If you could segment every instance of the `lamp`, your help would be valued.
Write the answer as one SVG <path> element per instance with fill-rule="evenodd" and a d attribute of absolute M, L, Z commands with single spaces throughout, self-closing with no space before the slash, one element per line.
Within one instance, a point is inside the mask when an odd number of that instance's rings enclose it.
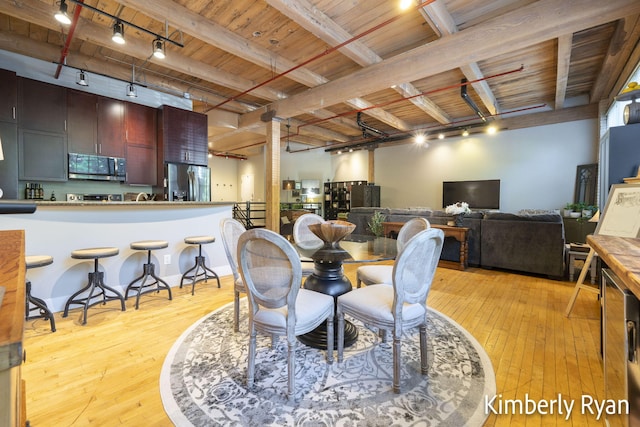
<path fill-rule="evenodd" d="M 134 85 L 135 84 L 131 83 L 127 86 L 127 91 L 126 96 L 130 97 L 131 98 L 136 98 L 137 96 L 136 90 Z"/>
<path fill-rule="evenodd" d="M 81 86 L 88 86 L 88 83 L 86 75 L 84 71 L 82 70 L 81 70 L 77 72 L 76 83 Z"/>
<path fill-rule="evenodd" d="M 119 44 L 123 44 L 125 43 L 124 34 L 124 26 L 121 21 L 117 20 L 113 27 L 113 32 L 112 39 L 115 43 Z"/>
<path fill-rule="evenodd" d="M 71 24 L 71 19 L 70 19 L 68 14 L 67 13 L 67 3 L 65 3 L 65 0 L 60 0 L 60 10 L 59 8 L 55 15 L 53 15 L 56 20 L 62 24 L 67 25 Z"/>
<path fill-rule="evenodd" d="M 285 190 L 293 190 L 295 187 L 295 182 L 296 181 L 287 179 L 282 181 L 282 189 Z"/>
<path fill-rule="evenodd" d="M 160 59 L 164 59 L 165 57 L 165 46 L 164 41 L 158 38 L 156 38 L 153 42 L 153 56 Z"/>

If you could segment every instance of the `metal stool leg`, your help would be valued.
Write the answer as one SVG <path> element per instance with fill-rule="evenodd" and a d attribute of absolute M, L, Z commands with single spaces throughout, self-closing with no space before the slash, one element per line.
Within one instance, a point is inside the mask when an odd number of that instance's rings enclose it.
<path fill-rule="evenodd" d="M 45 301 L 39 298 L 31 296 L 31 288 L 32 286 L 30 281 L 26 281 L 26 287 L 27 297 L 25 301 L 25 320 L 29 320 L 38 318 L 42 318 L 50 321 L 51 328 L 52 332 L 56 331 L 54 315 L 48 308 Z M 35 310 L 39 310 L 39 314 L 31 317 L 30 313 Z M 33 309 L 30 304 L 36 305 Z"/>
<path fill-rule="evenodd" d="M 169 300 L 172 300 L 172 293 L 169 285 L 155 274 L 155 265 L 151 261 L 151 250 L 148 251 L 147 263 L 143 265 L 143 274 L 139 277 L 133 280 L 127 287 L 124 298 L 127 299 L 130 290 L 137 290 L 135 309 L 139 309 L 139 301 L 141 294 L 155 291 L 159 293 L 162 288 L 168 290 L 169 296 Z M 143 291 L 143 288 L 152 286 L 156 285 L 155 289 L 147 289 Z M 154 279 L 155 281 L 147 284 L 146 281 L 150 278 Z M 140 281 L 140 285 L 135 285 L 135 283 Z"/>
<path fill-rule="evenodd" d="M 83 305 L 83 326 L 87 321 L 87 314 L 88 308 L 101 302 L 105 305 L 107 301 L 114 300 L 119 300 L 121 303 L 121 307 L 122 311 L 126 311 L 124 297 L 116 290 L 104 284 L 104 273 L 99 271 L 98 264 L 98 258 L 94 258 L 94 271 L 88 274 L 88 284 L 83 288 L 72 295 L 67 301 L 65 305 L 65 309 L 62 317 L 67 317 L 68 315 L 69 305 L 74 304 Z M 101 301 L 90 302 L 92 299 L 102 296 Z M 82 294 L 88 290 L 88 293 L 86 297 L 78 298 L 77 297 Z M 111 291 L 114 295 L 112 296 L 108 296 L 105 291 Z M 98 288 L 98 292 L 94 294 L 95 289 Z"/>
<path fill-rule="evenodd" d="M 204 256 L 202 256 L 202 245 L 198 245 L 199 249 L 198 256 L 195 257 L 195 265 L 184 273 L 181 279 L 180 288 L 182 288 L 184 279 L 188 279 L 192 280 L 192 295 L 194 295 L 195 288 L 195 284 L 199 281 L 206 281 L 210 278 L 216 278 L 219 289 L 221 287 L 219 277 L 214 271 L 207 267 L 205 261 L 206 261 Z M 198 273 L 199 269 L 203 269 L 201 273 Z M 203 276 L 203 278 L 198 279 L 199 276 Z M 210 277 L 207 272 L 211 273 Z M 189 273 L 194 272 L 192 275 Z"/>

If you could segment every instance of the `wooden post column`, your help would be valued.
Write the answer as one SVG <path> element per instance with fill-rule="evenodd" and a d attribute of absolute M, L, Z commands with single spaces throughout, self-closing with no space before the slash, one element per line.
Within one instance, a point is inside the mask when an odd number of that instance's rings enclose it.
<path fill-rule="evenodd" d="M 368 150 L 368 182 L 370 183 L 374 183 L 375 181 L 375 150 L 372 148 Z"/>
<path fill-rule="evenodd" d="M 276 121 L 272 120 L 266 123 L 266 205 L 265 222 L 266 228 L 279 233 L 280 191 L 280 124 Z"/>

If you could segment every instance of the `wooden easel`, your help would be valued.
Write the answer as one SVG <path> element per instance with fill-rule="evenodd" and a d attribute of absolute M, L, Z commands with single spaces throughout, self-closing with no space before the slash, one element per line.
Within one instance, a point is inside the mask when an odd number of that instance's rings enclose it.
<path fill-rule="evenodd" d="M 584 284 L 584 280 L 588 271 L 589 271 L 592 260 L 595 255 L 595 250 L 591 247 L 585 261 L 582 269 L 577 281 L 572 295 L 568 305 L 565 312 L 565 316 L 569 317 L 578 295 L 580 290 L 584 290 L 598 294 L 600 293 L 599 288 Z"/>
<path fill-rule="evenodd" d="M 635 229 L 623 231 L 614 224 L 632 222 L 624 215 L 629 215 L 629 212 L 625 213 L 624 208 L 620 208 L 624 204 L 615 202 L 618 193 L 625 190 L 629 190 L 634 193 L 634 199 L 637 200 L 640 192 L 640 184 L 616 184 L 611 186 L 604 212 L 600 213 L 599 222 L 594 234 L 610 235 L 621 237 L 640 237 L 640 229 Z M 579 277 L 577 281 L 571 298 L 565 312 L 565 316 L 569 317 L 580 290 L 585 290 L 599 294 L 601 289 L 588 285 L 584 285 L 584 280 L 589 269 L 593 258 L 596 254 L 593 248 L 590 249 Z M 638 218 L 638 208 L 631 212 L 632 218 Z M 608 216 L 606 212 L 611 212 Z"/>

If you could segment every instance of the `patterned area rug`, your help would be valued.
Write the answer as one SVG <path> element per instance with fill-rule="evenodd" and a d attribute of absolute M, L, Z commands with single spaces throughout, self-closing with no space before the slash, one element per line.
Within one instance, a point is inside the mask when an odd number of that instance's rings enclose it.
<path fill-rule="evenodd" d="M 392 390 L 392 349 L 390 343 L 381 343 L 376 332 L 354 321 L 360 333 L 357 342 L 345 351 L 343 363 L 325 364 L 325 352 L 298 343 L 296 354 L 296 392 L 294 400 L 287 400 L 286 340 L 282 336 L 274 349 L 270 347 L 270 338 L 258 335 L 255 384 L 250 391 L 246 386 L 248 336 L 246 302 L 244 298 L 239 333 L 233 333 L 233 309 L 231 303 L 204 317 L 182 334 L 170 351 L 164 363 L 160 379 L 162 401 L 169 417 L 176 426 L 453 426 L 481 426 L 487 417 L 484 410 L 484 396 L 495 396 L 495 378 L 491 362 L 482 348 L 472 336 L 452 320 L 430 308 L 428 320 L 429 375 L 420 375 L 419 342 L 417 329 L 403 336 L 402 394 L 394 394 Z"/>

